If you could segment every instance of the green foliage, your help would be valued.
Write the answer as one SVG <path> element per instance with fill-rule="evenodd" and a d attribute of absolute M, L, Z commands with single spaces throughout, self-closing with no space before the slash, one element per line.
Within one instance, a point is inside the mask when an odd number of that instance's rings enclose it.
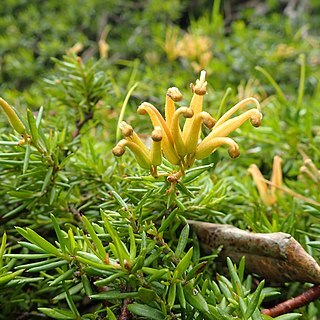
<path fill-rule="evenodd" d="M 218 260 L 220 249 L 204 257 L 197 238 L 187 219 L 232 225 L 255 232 L 287 232 L 296 238 L 315 259 L 319 260 L 320 244 L 319 207 L 313 202 L 320 202 L 318 173 L 309 174 L 300 169 L 309 157 L 316 168 L 320 170 L 319 129 L 320 76 L 318 21 L 310 12 L 319 12 L 319 5 L 313 1 L 308 8 L 297 7 L 292 11 L 283 9 L 282 4 L 276 1 L 261 3 L 260 11 L 226 1 L 198 1 L 197 5 L 189 1 L 108 1 L 92 0 L 83 2 L 71 1 L 67 6 L 59 1 L 25 1 L 9 0 L 1 4 L 0 69 L 0 93 L 13 108 L 9 110 L 10 118 L 20 119 L 18 127 L 8 121 L 0 109 L 0 318 L 35 319 L 42 317 L 57 319 L 121 319 L 125 313 L 134 319 L 269 319 L 259 311 L 298 294 L 310 285 L 290 283 L 274 288 L 271 283 L 246 272 L 244 258 L 237 266 L 229 259 L 222 264 Z M 217 118 L 241 99 L 252 95 L 262 103 L 263 123 L 256 131 L 246 124 L 238 130 L 235 140 L 242 146 L 241 157 L 236 160 L 228 159 L 225 150 L 216 152 L 207 159 L 196 162 L 176 184 L 176 193 L 168 193 L 171 184 L 163 177 L 154 178 L 137 166 L 130 153 L 116 160 L 110 152 L 116 141 L 117 123 L 125 116 L 139 132 L 150 132 L 150 126 L 136 114 L 136 107 L 145 100 L 154 103 L 162 113 L 166 89 L 170 86 L 177 86 L 184 90 L 197 75 L 200 67 L 207 69 L 208 91 L 204 108 Z M 303 198 L 279 191 L 276 204 L 268 206 L 263 203 L 247 170 L 251 164 L 256 164 L 266 178 L 271 176 L 272 158 L 281 154 L 284 185 Z M 319 300 L 292 313 L 288 313 L 275 319 L 317 319 L 320 315 Z M 174 170 L 171 164 L 164 161 L 161 168 L 168 173 Z M 190 102 L 190 93 L 180 102 L 183 106 Z M 184 38 L 188 40 L 188 47 L 182 47 Z M 203 129 L 202 138 L 209 133 Z"/>

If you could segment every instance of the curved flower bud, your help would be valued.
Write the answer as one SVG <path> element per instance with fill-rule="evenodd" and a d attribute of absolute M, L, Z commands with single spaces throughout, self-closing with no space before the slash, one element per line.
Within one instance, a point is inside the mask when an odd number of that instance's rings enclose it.
<path fill-rule="evenodd" d="M 320 172 L 310 157 L 303 152 L 303 150 L 299 150 L 299 151 L 303 157 L 303 165 L 300 169 L 300 173 L 304 173 L 310 177 L 315 183 L 319 183 L 320 181 Z"/>
<path fill-rule="evenodd" d="M 200 75 L 200 79 L 196 80 L 196 84 L 195 85 L 191 84 L 191 88 L 193 92 L 193 96 L 190 105 L 190 109 L 191 107 L 194 112 L 195 117 L 198 114 L 202 111 L 203 101 L 203 97 L 206 93 L 206 89 L 207 83 L 205 80 L 206 73 L 205 71 L 201 71 Z M 183 136 L 184 142 L 186 139 L 189 135 L 192 128 L 194 118 L 190 118 L 192 119 L 187 119 L 184 125 L 183 130 Z"/>
<path fill-rule="evenodd" d="M 201 112 L 194 117 L 193 125 L 188 137 L 186 137 L 185 143 L 187 154 L 192 154 L 196 152 L 196 148 L 200 137 L 201 131 L 201 124 L 203 123 L 210 129 L 214 126 L 216 122 L 214 118 L 208 113 L 204 111 Z"/>
<path fill-rule="evenodd" d="M 316 179 L 318 179 L 319 182 L 320 180 L 320 172 L 312 160 L 313 159 L 308 158 L 304 160 L 304 165 L 309 168 L 312 173 Z"/>
<path fill-rule="evenodd" d="M 165 116 L 166 122 L 169 128 L 171 127 L 172 118 L 175 111 L 175 105 L 174 103 L 182 100 L 182 95 L 178 88 L 174 87 L 172 87 L 167 90 L 166 98 L 165 111 Z"/>
<path fill-rule="evenodd" d="M 120 157 L 125 153 L 125 146 L 122 142 L 127 140 L 123 139 L 123 140 L 119 140 L 121 141 L 112 149 L 112 152 L 115 156 Z"/>
<path fill-rule="evenodd" d="M 182 157 L 186 155 L 186 147 L 184 142 L 182 138 L 181 132 L 179 124 L 179 119 L 182 114 L 185 118 L 190 118 L 192 117 L 194 113 L 192 109 L 191 108 L 183 107 L 179 107 L 175 112 L 172 119 L 171 130 L 173 138 L 174 136 L 175 142 L 175 147 L 178 154 L 178 155 Z"/>
<path fill-rule="evenodd" d="M 112 151 L 115 156 L 121 156 L 123 155 L 125 151 L 125 147 L 128 147 L 133 153 L 138 163 L 142 168 L 149 169 L 151 168 L 151 164 L 150 155 L 145 153 L 137 144 L 131 141 L 125 140 L 127 139 L 121 139 L 116 146 Z"/>
<path fill-rule="evenodd" d="M 308 176 L 314 183 L 319 183 L 320 180 L 313 174 L 313 172 L 306 167 L 308 166 L 302 165 L 299 170 L 301 174 L 304 174 Z"/>
<path fill-rule="evenodd" d="M 122 121 L 119 126 L 123 134 L 129 142 L 130 141 L 136 143 L 147 155 L 149 151 L 147 147 L 142 141 L 133 129 L 131 125 L 130 125 L 124 121 Z"/>
<path fill-rule="evenodd" d="M 232 139 L 227 137 L 217 137 L 219 138 L 214 138 L 210 140 L 205 141 L 203 140 L 199 145 L 196 150 L 196 159 L 202 159 L 207 157 L 216 150 L 220 146 L 225 144 L 229 146 L 228 152 L 231 158 L 237 158 L 240 154 L 239 147 L 237 143 Z"/>
<path fill-rule="evenodd" d="M 145 102 L 139 106 L 137 112 L 142 115 L 147 114 L 148 114 L 151 120 L 154 127 L 159 126 L 162 128 L 163 132 L 162 131 L 163 135 L 162 147 L 165 157 L 173 164 L 178 164 L 179 162 L 179 158 L 174 148 L 174 140 L 172 136 L 171 132 L 168 127 L 160 113 L 154 106 L 150 104 Z"/>
<path fill-rule="evenodd" d="M 218 126 L 214 126 L 211 132 L 203 141 L 204 142 L 211 139 L 215 137 L 223 137 L 228 135 L 233 131 L 240 127 L 246 120 L 250 119 L 250 122 L 255 126 L 259 126 L 261 122 L 262 116 L 262 115 L 259 110 L 255 109 L 251 109 L 240 115 L 231 119 L 230 119 Z"/>
<path fill-rule="evenodd" d="M 127 123 L 124 121 L 123 121 L 119 124 L 119 128 L 120 128 L 122 133 L 125 137 L 129 137 L 132 136 L 133 132 L 133 130 L 132 126 Z"/>
<path fill-rule="evenodd" d="M 253 164 L 249 166 L 248 172 L 251 174 L 256 185 L 261 199 L 264 204 L 268 206 L 274 205 L 273 204 L 277 201 L 276 197 L 272 194 L 270 194 L 270 192 L 263 176 L 258 167 L 254 164 Z"/>
<path fill-rule="evenodd" d="M 11 124 L 12 128 L 16 130 L 17 132 L 21 134 L 25 134 L 26 133 L 26 129 L 24 125 L 17 115 L 13 108 L 3 99 L 0 96 L 0 105 L 3 109 L 6 114 L 10 124 Z"/>
<path fill-rule="evenodd" d="M 151 162 L 153 166 L 159 166 L 162 162 L 161 142 L 162 140 L 162 131 L 160 126 L 156 126 L 153 131 L 152 134 L 152 139 L 151 158 Z"/>
<path fill-rule="evenodd" d="M 206 94 L 206 90 L 207 82 L 205 80 L 206 73 L 203 69 L 200 73 L 200 78 L 196 80 L 196 84 L 195 85 L 191 84 L 190 86 L 193 92 L 198 95 L 204 95 Z"/>
<path fill-rule="evenodd" d="M 244 106 L 248 104 L 252 104 L 252 103 L 256 105 L 257 110 L 261 113 L 261 107 L 257 99 L 251 97 L 241 101 L 234 106 L 230 109 L 217 121 L 216 126 L 217 127 L 226 121 L 237 111 Z M 258 126 L 257 124 L 256 126 Z"/>

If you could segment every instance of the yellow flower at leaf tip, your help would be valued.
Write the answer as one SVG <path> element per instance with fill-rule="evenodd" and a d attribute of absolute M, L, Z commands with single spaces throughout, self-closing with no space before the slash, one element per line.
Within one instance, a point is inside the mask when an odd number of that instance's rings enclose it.
<path fill-rule="evenodd" d="M 200 77 L 195 83 L 190 86 L 193 94 L 191 101 L 188 107 L 184 106 L 176 108 L 176 102 L 182 101 L 182 95 L 178 88 L 172 87 L 167 90 L 165 101 L 165 116 L 164 118 L 157 108 L 150 103 L 144 102 L 137 109 L 138 114 L 143 115 L 148 115 L 154 127 L 152 134 L 152 145 L 150 149 L 142 142 L 131 126 L 124 121 L 121 122 L 120 127 L 125 139 L 121 140 L 113 150 L 114 155 L 119 156 L 123 154 L 126 147 L 130 149 L 134 154 L 137 161 L 140 166 L 149 170 L 154 177 L 158 175 L 157 168 L 162 162 L 162 157 L 164 157 L 172 164 L 177 166 L 177 171 L 175 171 L 168 177 L 168 181 L 178 181 L 179 178 L 184 175 L 185 170 L 191 166 L 196 159 L 202 159 L 207 157 L 219 147 L 223 145 L 227 145 L 229 154 L 232 158 L 238 157 L 240 153 L 238 144 L 232 139 L 227 136 L 242 125 L 246 120 L 250 120 L 253 126 L 259 126 L 262 118 L 261 109 L 258 101 L 253 98 L 248 98 L 238 103 L 223 115 L 220 119 L 216 120 L 207 112 L 203 110 L 203 100 L 206 94 L 207 90 L 206 72 L 201 70 Z M 230 118 L 234 113 L 248 105 L 255 105 L 255 108 L 250 109 L 236 117 Z M 202 124 L 212 131 L 199 143 Z M 180 121 L 182 117 L 186 119 L 182 128 L 180 126 Z"/>
<path fill-rule="evenodd" d="M 13 129 L 15 129 L 18 133 L 23 134 L 27 133 L 26 132 L 26 129 L 24 125 L 17 115 L 15 111 L 5 100 L 0 97 L 0 105 L 6 114 L 9 121 Z"/>

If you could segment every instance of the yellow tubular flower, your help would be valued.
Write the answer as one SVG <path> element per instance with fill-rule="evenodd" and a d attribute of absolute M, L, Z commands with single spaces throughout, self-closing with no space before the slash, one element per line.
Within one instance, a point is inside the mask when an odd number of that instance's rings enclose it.
<path fill-rule="evenodd" d="M 258 101 L 254 98 L 250 97 L 241 101 L 234 106 L 223 115 L 217 122 L 215 126 L 217 127 L 223 123 L 227 120 L 237 111 L 245 105 L 254 103 L 256 106 L 259 112 L 261 112 L 261 107 Z"/>
<path fill-rule="evenodd" d="M 172 164 L 178 164 L 179 162 L 179 158 L 174 148 L 174 141 L 171 132 L 168 127 L 161 115 L 159 111 L 152 105 L 148 103 L 143 103 L 143 104 L 139 106 L 137 111 L 139 115 L 148 114 L 151 120 L 154 127 L 159 126 L 162 128 L 163 132 L 162 148 L 165 156 Z"/>
<path fill-rule="evenodd" d="M 122 121 L 119 126 L 123 134 L 129 142 L 130 141 L 131 141 L 135 143 L 147 154 L 150 152 L 146 146 L 132 128 L 133 127 L 124 121 Z"/>
<path fill-rule="evenodd" d="M 300 169 L 301 174 L 302 173 L 304 173 L 307 175 L 316 183 L 320 183 L 320 171 L 315 165 L 310 157 L 305 154 L 302 150 L 299 150 L 301 154 L 303 157 L 303 165 Z"/>
<path fill-rule="evenodd" d="M 9 121 L 13 129 L 15 129 L 18 133 L 23 134 L 27 133 L 26 132 L 26 129 L 24 125 L 19 118 L 14 110 L 5 100 L 0 97 L 0 105 L 3 109 L 6 114 Z"/>
<path fill-rule="evenodd" d="M 196 150 L 196 159 L 202 159 L 208 157 L 212 153 L 216 150 L 215 149 L 225 144 L 229 146 L 228 152 L 230 156 L 230 157 L 235 158 L 239 156 L 240 154 L 239 147 L 237 143 L 232 139 L 227 137 L 217 137 L 206 141 L 204 140 L 200 143 Z"/>
<path fill-rule="evenodd" d="M 172 87 L 167 90 L 166 98 L 165 111 L 165 116 L 166 122 L 169 128 L 171 127 L 172 118 L 175 111 L 175 105 L 174 103 L 182 100 L 182 95 L 178 88 L 174 87 Z"/>
<path fill-rule="evenodd" d="M 156 126 L 153 131 L 152 134 L 152 139 L 151 158 L 151 162 L 153 166 L 157 166 L 161 165 L 162 161 L 161 140 L 162 142 L 162 132 L 161 127 L 157 126 Z"/>
<path fill-rule="evenodd" d="M 304 165 L 310 169 L 310 173 L 311 171 L 313 175 L 319 182 L 320 178 L 320 172 L 313 162 L 310 158 L 308 158 L 304 160 Z"/>
<path fill-rule="evenodd" d="M 256 127 L 260 125 L 262 117 L 262 115 L 259 110 L 255 109 L 251 109 L 242 114 L 238 116 L 228 120 L 222 124 L 218 126 L 214 126 L 211 132 L 203 141 L 204 142 L 216 137 L 221 137 L 226 136 L 241 126 L 246 120 L 250 119 L 251 124 Z"/>
<path fill-rule="evenodd" d="M 179 123 L 179 119 L 182 114 L 187 119 L 192 117 L 194 113 L 192 109 L 191 108 L 183 107 L 179 107 L 175 112 L 172 119 L 171 130 L 172 136 L 174 137 L 175 141 L 175 147 L 177 152 L 179 156 L 184 157 L 187 153 L 185 144 L 182 137 L 180 128 Z"/>
<path fill-rule="evenodd" d="M 277 189 L 277 187 L 282 187 L 282 173 L 281 164 L 282 160 L 279 156 L 275 156 L 274 159 L 273 163 L 273 167 L 271 181 L 274 185 L 271 185 L 270 190 L 271 190 L 271 194 L 274 196 Z M 282 193 L 281 190 L 279 190 L 277 191 L 280 195 Z"/>
<path fill-rule="evenodd" d="M 256 185 L 261 199 L 264 204 L 268 206 L 270 206 L 275 203 L 277 201 L 275 196 L 271 194 L 262 174 L 259 169 L 255 164 L 251 164 L 248 170 L 248 172 L 251 174 Z"/>
<path fill-rule="evenodd" d="M 135 143 L 131 141 L 125 140 L 127 139 L 123 139 L 119 141 L 117 145 L 112 151 L 115 156 L 121 156 L 123 155 L 125 151 L 125 147 L 128 147 L 133 153 L 138 163 L 142 168 L 149 169 L 151 168 L 151 161 L 149 152 L 147 155 L 140 147 Z"/>
<path fill-rule="evenodd" d="M 196 80 L 196 85 L 191 84 L 191 88 L 193 92 L 193 96 L 190 104 L 190 108 L 192 108 L 195 116 L 201 112 L 202 111 L 203 101 L 203 97 L 206 93 L 206 89 L 207 83 L 205 80 L 205 75 L 206 75 L 205 71 L 201 71 L 200 75 L 200 79 Z M 184 125 L 183 132 L 183 136 L 184 142 L 189 135 L 192 128 L 194 118 L 190 118 L 192 119 L 187 119 Z"/>
<path fill-rule="evenodd" d="M 166 123 L 159 111 L 151 104 L 146 102 L 143 102 L 138 108 L 137 112 L 141 115 L 148 114 L 151 120 L 154 127 L 156 126 L 160 126 L 164 131 L 167 136 L 169 141 L 173 144 L 174 140 L 171 133 L 169 128 Z"/>
<path fill-rule="evenodd" d="M 315 183 L 319 183 L 320 180 L 315 176 L 311 170 L 310 170 L 304 165 L 300 167 L 300 172 L 301 174 L 305 174 Z"/>
<path fill-rule="evenodd" d="M 186 150 L 188 154 L 192 154 L 196 152 L 197 145 L 200 137 L 201 131 L 201 124 L 203 123 L 210 129 L 214 126 L 216 122 L 214 118 L 212 118 L 210 114 L 204 111 L 201 112 L 194 117 L 194 119 L 191 132 L 189 134 L 186 138 L 185 142 Z"/>

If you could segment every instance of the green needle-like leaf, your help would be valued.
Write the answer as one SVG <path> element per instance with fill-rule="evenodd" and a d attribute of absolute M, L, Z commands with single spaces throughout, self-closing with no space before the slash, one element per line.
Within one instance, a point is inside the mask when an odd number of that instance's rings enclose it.
<path fill-rule="evenodd" d="M 184 256 L 177 266 L 175 271 L 174 272 L 173 276 L 173 280 L 179 279 L 181 278 L 183 273 L 186 272 L 187 268 L 190 266 L 193 253 L 193 248 L 190 248 L 186 255 Z"/>
<path fill-rule="evenodd" d="M 95 232 L 93 227 L 89 221 L 85 216 L 82 216 L 82 220 L 86 229 L 89 233 L 92 240 L 96 247 L 99 257 L 103 262 L 106 257 L 106 252 L 102 243 Z"/>
<path fill-rule="evenodd" d="M 134 304 L 129 304 L 127 307 L 129 311 L 136 315 L 145 317 L 146 318 L 152 320 L 163 320 L 165 317 L 162 312 L 157 309 L 154 308 L 147 305 L 145 305 L 137 303 L 132 303 Z"/>

